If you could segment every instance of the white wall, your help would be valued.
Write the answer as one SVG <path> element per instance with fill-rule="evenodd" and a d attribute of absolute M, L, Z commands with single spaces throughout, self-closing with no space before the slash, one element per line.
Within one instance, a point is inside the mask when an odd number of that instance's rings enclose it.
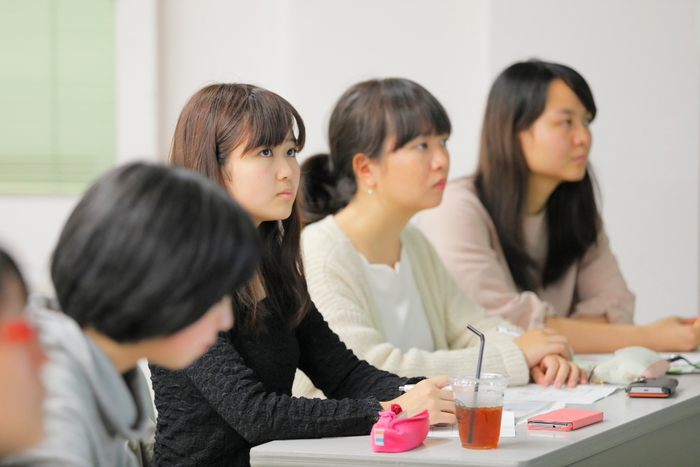
<path fill-rule="evenodd" d="M 260 85 L 282 94 L 300 111 L 308 127 L 308 143 L 301 157 L 326 149 L 326 121 L 337 98 L 352 83 L 371 77 L 404 76 L 420 82 L 438 97 L 452 116 L 454 131 L 450 143 L 453 177 L 471 172 L 475 165 L 483 103 L 493 77 L 511 62 L 532 57 L 560 61 L 578 69 L 591 84 L 600 112 L 594 124 L 593 160 L 601 186 L 604 218 L 624 274 L 638 298 L 638 322 L 643 323 L 670 312 L 689 316 L 698 313 L 700 225 L 700 62 L 699 46 L 700 14 L 697 0 L 580 0 L 563 2 L 551 0 L 257 0 L 114 0 L 117 24 L 118 160 L 164 160 L 177 116 L 188 97 L 202 86 L 215 81 L 242 81 Z M 75 198 L 0 197 L 0 238 L 36 276 L 40 276 L 61 225 L 74 203 Z"/>
<path fill-rule="evenodd" d="M 213 0 L 193 2 L 186 0 L 160 2 L 161 116 L 160 152 L 166 154 L 179 112 L 189 97 L 202 86 L 217 81 L 253 83 L 279 93 L 295 106 L 305 120 L 308 136 L 302 157 L 326 149 L 327 120 L 335 102 L 346 88 L 357 81 L 377 77 L 399 76 L 413 79 L 431 90 L 444 104 L 452 118 L 455 129 L 450 145 L 455 154 L 472 153 L 477 146 L 475 129 L 479 124 L 479 114 L 474 112 L 487 85 L 486 61 L 485 5 L 484 1 L 440 0 L 337 0 L 328 2 L 316 0 L 271 0 L 251 2 L 245 1 Z M 465 171 L 469 169 L 456 158 L 455 165 Z"/>

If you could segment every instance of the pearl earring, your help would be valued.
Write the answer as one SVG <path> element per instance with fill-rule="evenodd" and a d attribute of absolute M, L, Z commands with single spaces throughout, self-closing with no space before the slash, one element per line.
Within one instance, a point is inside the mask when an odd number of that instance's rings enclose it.
<path fill-rule="evenodd" d="M 373 192 L 373 191 L 371 188 L 367 190 L 367 193 L 371 195 Z"/>

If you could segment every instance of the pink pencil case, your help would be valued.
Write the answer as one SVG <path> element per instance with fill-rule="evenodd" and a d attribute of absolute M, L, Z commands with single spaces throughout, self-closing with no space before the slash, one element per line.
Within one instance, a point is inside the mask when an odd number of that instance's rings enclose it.
<path fill-rule="evenodd" d="M 374 425 L 371 432 L 370 439 L 373 452 L 403 452 L 414 448 L 421 444 L 427 436 L 430 428 L 429 418 L 427 409 L 411 417 L 400 416 L 404 413 L 400 405 L 396 404 L 391 404 L 389 410 L 379 412 L 380 418 Z"/>

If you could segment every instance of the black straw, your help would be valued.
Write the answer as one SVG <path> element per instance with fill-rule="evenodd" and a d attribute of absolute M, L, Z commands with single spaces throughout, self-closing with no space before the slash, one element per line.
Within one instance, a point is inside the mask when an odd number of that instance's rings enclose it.
<path fill-rule="evenodd" d="M 477 364 L 476 375 L 477 382 L 476 382 L 474 391 L 472 407 L 470 411 L 469 429 L 468 440 L 468 444 L 472 444 L 473 433 L 475 413 L 476 407 L 476 393 L 478 392 L 479 384 L 478 380 L 480 379 L 481 370 L 483 355 L 485 340 L 484 335 L 479 331 L 470 325 L 466 325 L 468 329 L 479 336 L 480 340 L 480 347 Z"/>

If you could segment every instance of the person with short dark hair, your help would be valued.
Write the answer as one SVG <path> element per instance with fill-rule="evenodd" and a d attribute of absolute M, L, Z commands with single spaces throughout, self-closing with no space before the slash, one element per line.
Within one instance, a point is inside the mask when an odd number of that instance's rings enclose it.
<path fill-rule="evenodd" d="M 592 91 L 583 77 L 570 67 L 555 63 L 533 60 L 514 64 L 505 69 L 494 82 L 487 101 L 482 130 L 478 167 L 475 175 L 456 179 L 447 185 L 442 205 L 425 213 L 419 221 L 420 228 L 432 243 L 463 291 L 493 315 L 501 316 L 526 329 L 548 326 L 565 335 L 576 352 L 611 352 L 626 346 L 641 345 L 659 351 L 692 350 L 700 344 L 700 327 L 695 320 L 670 316 L 645 326 L 633 326 L 635 297 L 628 288 L 610 247 L 597 204 L 595 183 L 589 159 L 592 141 L 591 123 L 598 114 Z"/>
<path fill-rule="evenodd" d="M 152 433 L 153 425 L 147 414 L 152 401 L 136 363 L 143 358 L 168 368 L 182 368 L 201 356 L 215 342 L 217 334 L 232 327 L 231 295 L 250 278 L 258 263 L 260 245 L 250 217 L 220 187 L 194 172 L 181 168 L 135 163 L 113 169 L 98 179 L 86 192 L 66 222 L 51 260 L 52 278 L 63 313 L 42 309 L 31 311 L 41 331 L 41 341 L 49 357 L 43 377 L 47 388 L 45 435 L 39 445 L 7 460 L 2 465 L 33 466 L 78 466 L 91 467 L 136 466 L 147 460 L 137 458 L 125 443 L 141 439 Z"/>
<path fill-rule="evenodd" d="M 17 265 L 7 252 L 0 248 L 0 460 L 6 456 L 28 448 L 39 441 L 43 433 L 42 404 L 45 392 L 39 373 L 46 358 L 39 344 L 33 324 L 27 318 L 24 313 L 27 300 L 27 288 Z"/>
<path fill-rule="evenodd" d="M 356 357 L 333 333 L 308 297 L 300 248 L 300 219 L 296 199 L 300 173 L 296 155 L 305 143 L 305 126 L 297 111 L 281 96 L 253 85 L 224 83 L 207 86 L 194 94 L 184 108 L 175 127 L 170 162 L 192 168 L 219 182 L 252 216 L 263 244 L 261 265 L 252 281 L 234 297 L 235 326 L 230 332 L 222 333 L 209 353 L 182 371 L 168 371 L 152 365 L 152 378 L 158 415 L 154 464 L 161 466 L 248 466 L 250 447 L 273 440 L 369 434 L 379 412 L 397 402 L 409 416 L 428 408 L 431 423 L 454 422 L 454 403 L 450 392 L 439 389 L 447 384 L 446 377 L 425 380 L 400 377 L 377 369 Z M 291 388 L 297 367 L 305 371 L 329 399 L 292 398 Z M 416 387 L 402 396 L 398 386 L 414 382 Z"/>

